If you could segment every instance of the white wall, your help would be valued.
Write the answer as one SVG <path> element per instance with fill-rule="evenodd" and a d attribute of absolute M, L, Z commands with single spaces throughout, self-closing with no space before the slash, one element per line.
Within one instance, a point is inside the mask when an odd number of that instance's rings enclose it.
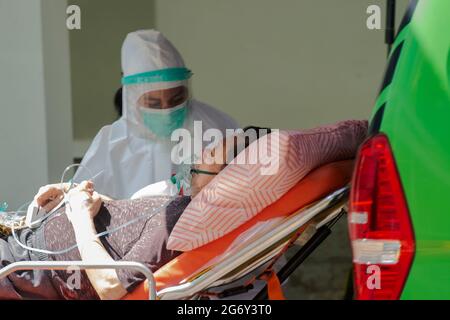
<path fill-rule="evenodd" d="M 187 64 L 194 71 L 193 86 L 195 96 L 233 115 L 244 125 L 252 124 L 283 128 L 302 128 L 344 119 L 368 117 L 380 86 L 386 60 L 386 47 L 384 43 L 384 31 L 369 31 L 366 27 L 366 9 L 371 4 L 380 4 L 384 8 L 385 0 L 213 0 L 156 0 L 156 26 L 174 42 L 184 56 Z M 407 0 L 398 1 L 402 11 Z"/>
<path fill-rule="evenodd" d="M 14 0 L 0 0 L 0 117 L 0 201 L 7 201 L 10 205 L 10 209 L 14 209 L 31 198 L 40 186 L 52 180 L 71 159 L 71 132 L 69 70 L 67 31 L 65 27 L 65 1 L 57 0 L 44 0 L 52 3 L 42 3 L 42 1 Z"/>
<path fill-rule="evenodd" d="M 76 155 L 83 156 L 85 149 L 100 128 L 115 121 L 118 117 L 114 109 L 113 98 L 116 91 L 121 85 L 121 47 L 127 33 L 140 29 L 146 29 L 154 27 L 154 9 L 153 0 L 135 0 L 131 1 L 115 0 L 70 0 L 69 3 L 78 5 L 81 9 L 81 30 L 72 31 L 69 33 L 70 39 L 72 93 L 74 135 L 77 144 Z"/>
<path fill-rule="evenodd" d="M 60 181 L 62 172 L 73 160 L 73 147 L 72 142 L 73 138 L 72 119 L 71 82 L 69 39 L 69 33 L 65 26 L 66 22 L 66 14 L 67 0 L 42 0 L 42 15 L 43 19 L 42 28 L 43 49 L 44 57 L 44 74 L 46 105 L 47 127 L 47 139 L 48 167 L 49 181 L 53 182 Z"/>

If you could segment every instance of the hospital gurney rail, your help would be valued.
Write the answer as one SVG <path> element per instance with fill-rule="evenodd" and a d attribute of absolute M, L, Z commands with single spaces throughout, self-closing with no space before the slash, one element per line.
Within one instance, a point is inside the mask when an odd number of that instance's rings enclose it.
<path fill-rule="evenodd" d="M 149 293 L 149 300 L 156 300 L 156 289 L 155 280 L 153 274 L 144 264 L 136 262 L 126 261 L 117 261 L 109 263 L 89 263 L 81 261 L 24 261 L 22 262 L 14 262 L 5 267 L 0 270 L 0 279 L 9 275 L 17 271 L 28 270 L 65 270 L 76 267 L 83 270 L 90 269 L 134 269 L 144 274 L 148 281 Z"/>

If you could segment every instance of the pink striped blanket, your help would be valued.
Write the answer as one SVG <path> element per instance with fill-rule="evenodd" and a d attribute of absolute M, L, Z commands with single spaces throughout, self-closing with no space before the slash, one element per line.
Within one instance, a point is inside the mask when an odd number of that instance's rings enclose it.
<path fill-rule="evenodd" d="M 237 228 L 253 217 L 265 208 L 276 201 L 311 171 L 327 163 L 354 158 L 358 148 L 365 138 L 367 133 L 367 121 L 348 120 L 329 126 L 320 127 L 310 130 L 273 132 L 254 142 L 237 156 L 234 163 L 230 164 L 216 177 L 193 199 L 178 221 L 169 238 L 167 247 L 172 250 L 189 251 L 218 239 Z"/>

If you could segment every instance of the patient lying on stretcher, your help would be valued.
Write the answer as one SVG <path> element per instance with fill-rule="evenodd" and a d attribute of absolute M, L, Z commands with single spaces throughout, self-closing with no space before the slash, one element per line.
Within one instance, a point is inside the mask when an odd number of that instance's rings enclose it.
<path fill-rule="evenodd" d="M 161 211 L 145 219 L 130 225 L 119 231 L 100 238 L 96 237 L 97 233 L 114 229 L 135 218 L 164 205 L 170 198 L 164 196 L 139 199 L 114 201 L 103 197 L 96 192 L 91 182 L 84 182 L 69 192 L 67 208 L 60 208 L 60 213 L 52 216 L 35 230 L 25 229 L 18 235 L 21 241 L 34 248 L 44 248 L 50 251 L 59 251 L 69 247 L 76 243 L 79 247 L 66 253 L 56 255 L 39 253 L 22 249 L 12 237 L 0 240 L 0 267 L 16 261 L 33 260 L 44 260 L 67 261 L 81 260 L 93 263 L 103 263 L 115 260 L 122 260 L 142 262 L 155 271 L 181 253 L 168 250 L 166 244 L 171 232 L 182 213 L 193 197 L 225 167 L 224 162 L 218 163 L 196 165 L 192 173 L 192 197 L 181 196 L 174 199 Z M 127 270 L 88 270 L 80 273 L 81 277 L 77 280 L 73 272 L 59 271 L 31 271 L 16 273 L 0 280 L 0 298 L 20 299 L 25 298 L 58 299 L 119 299 L 132 290 L 146 278 L 138 272 Z M 58 203 L 52 199 L 61 199 L 62 193 L 57 184 L 42 188 L 36 197 L 37 203 L 50 211 Z M 226 158 L 227 152 L 223 143 L 211 151 L 211 155 L 220 151 Z M 334 146 L 338 145 L 346 149 L 346 141 L 333 141 Z M 317 144 L 317 149 L 330 147 L 329 140 L 326 144 Z M 323 153 L 330 152 L 324 148 Z M 353 153 L 357 150 L 352 146 Z"/>
<path fill-rule="evenodd" d="M 167 240 L 178 219 L 191 200 L 188 196 L 171 197 L 165 196 L 156 196 L 135 200 L 111 200 L 97 193 L 92 182 L 84 181 L 68 193 L 69 205 L 70 209 L 61 208 L 35 231 L 27 229 L 18 232 L 20 241 L 31 247 L 53 252 L 63 251 L 76 243 L 79 247 L 62 254 L 52 255 L 28 251 L 19 246 L 12 236 L 7 239 L 0 239 L 0 268 L 15 261 L 32 260 L 74 261 L 79 260 L 99 263 L 120 260 L 144 262 L 151 270 L 155 271 L 181 253 L 165 249 Z M 0 299 L 16 299 L 27 298 L 50 299 L 119 299 L 145 279 L 141 273 L 130 270 L 88 270 L 81 272 L 81 279 L 75 279 L 72 274 L 64 271 L 36 271 L 10 275 L 5 279 L 0 279 Z M 192 197 L 196 195 L 201 189 L 221 171 L 224 165 L 214 163 L 194 165 L 192 172 Z M 47 211 L 52 210 L 64 196 L 58 184 L 42 187 L 36 197 L 37 203 Z M 100 238 L 94 237 L 97 233 L 112 230 L 138 217 L 146 215 L 150 217 L 133 223 L 119 231 Z M 225 146 L 221 145 L 211 150 L 212 154 Z"/>

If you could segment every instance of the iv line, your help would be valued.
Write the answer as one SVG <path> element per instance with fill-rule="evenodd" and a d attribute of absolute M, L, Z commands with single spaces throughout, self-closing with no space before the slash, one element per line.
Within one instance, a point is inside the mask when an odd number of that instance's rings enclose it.
<path fill-rule="evenodd" d="M 83 167 L 87 169 L 90 172 L 88 168 L 80 164 L 73 164 L 65 168 L 61 178 L 60 188 L 63 193 L 63 197 L 58 205 L 43 217 L 38 220 L 33 222 L 30 226 L 30 228 L 35 225 L 42 222 L 61 208 L 64 204 L 68 205 L 67 195 L 68 193 L 74 185 L 73 181 L 71 179 L 69 187 L 66 192 L 64 185 L 64 179 L 67 171 L 76 166 Z M 93 238 L 99 238 L 116 232 L 132 224 L 145 218 L 151 218 L 158 213 L 163 209 L 167 207 L 169 201 L 175 197 L 168 197 L 167 201 L 160 207 L 156 209 L 155 208 L 156 212 L 152 212 L 135 218 L 125 223 L 110 230 L 104 231 L 96 234 Z M 16 232 L 16 227 L 13 225 L 11 228 L 11 232 L 14 239 L 18 244 L 21 247 L 29 251 L 33 251 L 46 254 L 53 255 L 57 255 L 66 253 L 71 251 L 78 247 L 78 244 L 75 244 L 65 249 L 57 251 L 53 251 L 42 249 L 34 248 L 26 245 L 21 242 L 18 238 Z M 17 217 L 17 214 L 23 206 L 15 213 L 15 217 Z"/>

